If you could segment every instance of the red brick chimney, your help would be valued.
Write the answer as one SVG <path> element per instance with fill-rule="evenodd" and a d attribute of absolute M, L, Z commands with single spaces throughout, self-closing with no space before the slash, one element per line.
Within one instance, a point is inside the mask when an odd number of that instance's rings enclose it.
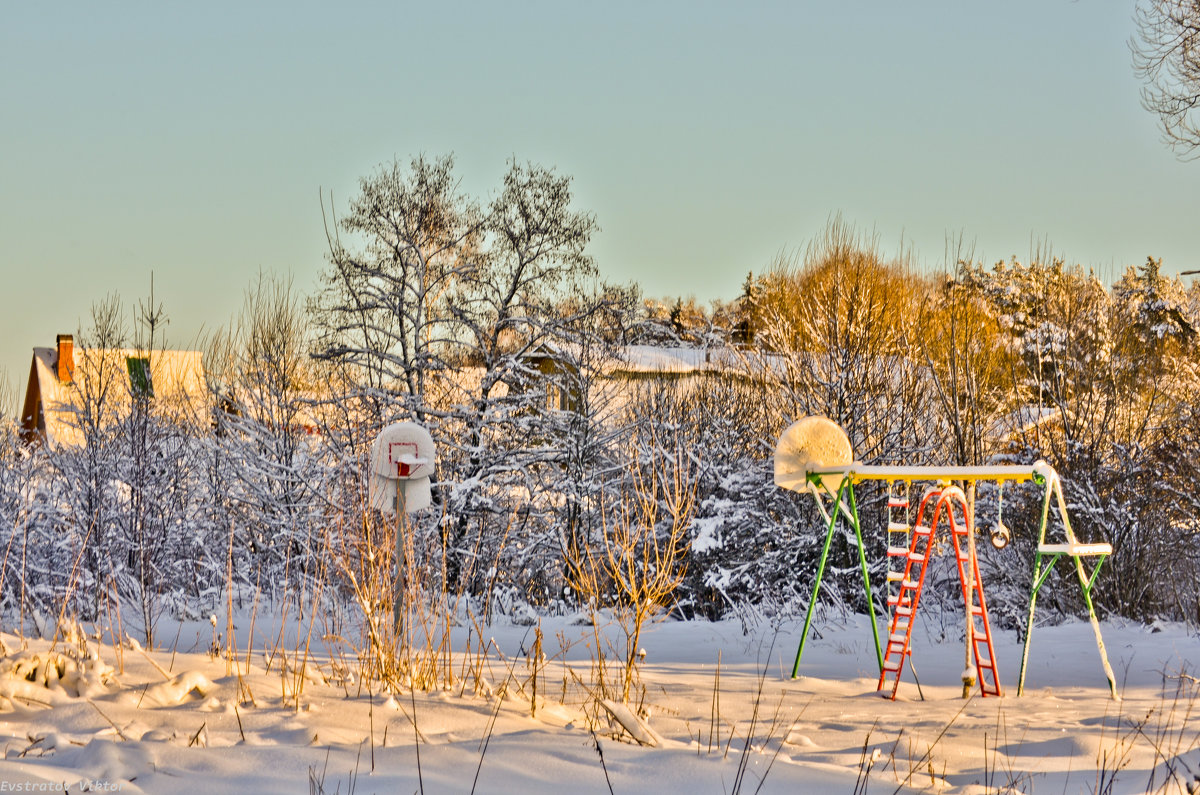
<path fill-rule="evenodd" d="M 58 334 L 57 339 L 57 379 L 63 383 L 73 383 L 75 368 L 73 345 L 73 336 L 68 334 Z"/>

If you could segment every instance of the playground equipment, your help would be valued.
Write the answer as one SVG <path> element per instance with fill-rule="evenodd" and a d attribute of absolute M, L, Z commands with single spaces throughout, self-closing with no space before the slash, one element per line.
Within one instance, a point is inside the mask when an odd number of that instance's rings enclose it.
<path fill-rule="evenodd" d="M 973 502 L 956 482 L 964 483 L 972 493 L 978 481 L 995 481 L 1002 490 L 1006 483 L 1034 482 L 1044 488 L 1023 652 L 1017 683 L 1017 695 L 1023 692 L 1038 593 L 1059 559 L 1068 558 L 1075 570 L 1113 699 L 1119 698 L 1091 597 L 1101 565 L 1112 550 L 1110 544 L 1080 544 L 1071 528 L 1059 475 L 1043 460 L 1032 465 L 968 466 L 875 466 L 855 462 L 848 438 L 837 424 L 823 417 L 805 417 L 787 428 L 779 439 L 775 454 L 775 484 L 785 489 L 810 493 L 828 526 L 792 674 L 797 677 L 839 514 L 848 522 L 855 535 L 880 673 L 878 691 L 884 692 L 891 677 L 890 698 L 895 698 L 906 658 L 911 666 L 912 628 L 940 526 L 948 528 L 965 605 L 968 670 L 964 672 L 964 696 L 975 679 L 983 696 L 1002 695 L 976 550 Z M 888 496 L 886 602 L 889 609 L 887 642 L 881 645 L 854 485 L 866 481 L 886 481 Z M 998 548 L 1004 548 L 1012 537 L 998 510 L 996 525 L 990 530 L 990 541 Z M 1057 508 L 1060 542 L 1048 544 L 1052 504 Z M 914 517 L 910 523 L 913 483 L 926 482 Z M 1095 559 L 1090 575 L 1083 565 L 1084 557 Z M 973 660 L 974 676 L 968 676 Z"/>

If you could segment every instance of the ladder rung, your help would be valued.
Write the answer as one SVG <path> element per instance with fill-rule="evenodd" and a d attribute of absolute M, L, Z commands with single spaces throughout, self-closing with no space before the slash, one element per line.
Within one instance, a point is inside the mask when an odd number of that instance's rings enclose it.
<path fill-rule="evenodd" d="M 911 529 L 911 526 L 907 524 L 898 522 L 889 522 L 887 526 L 887 531 L 890 533 L 903 533 L 907 534 Z"/>
<path fill-rule="evenodd" d="M 889 660 L 885 660 L 882 667 L 884 671 L 893 672 L 899 671 L 901 666 L 900 662 L 893 662 Z"/>
<path fill-rule="evenodd" d="M 909 560 L 918 563 L 926 561 L 926 556 L 921 554 L 914 553 L 909 555 Z"/>
<path fill-rule="evenodd" d="M 897 632 L 907 632 L 909 625 L 906 621 L 905 623 L 896 622 L 896 625 L 892 628 Z"/>
<path fill-rule="evenodd" d="M 912 608 L 908 606 L 897 606 L 895 610 L 895 614 L 901 616 L 911 616 L 913 612 Z"/>
<path fill-rule="evenodd" d="M 932 528 L 927 526 L 918 525 L 914 527 L 914 532 L 919 535 L 930 535 L 932 532 Z"/>
<path fill-rule="evenodd" d="M 908 555 L 909 551 L 908 547 L 889 546 L 887 552 L 887 556 L 904 556 Z"/>
<path fill-rule="evenodd" d="M 890 497 L 888 500 L 888 508 L 907 508 L 909 504 L 908 498 L 898 497 Z"/>
<path fill-rule="evenodd" d="M 898 632 L 889 636 L 889 642 L 900 643 L 905 643 L 907 639 L 907 634 Z"/>
<path fill-rule="evenodd" d="M 904 573 L 900 571 L 887 571 L 887 582 L 894 582 L 903 580 L 904 576 Z"/>
<path fill-rule="evenodd" d="M 919 584 L 917 581 L 909 580 L 904 580 L 902 583 L 902 587 L 916 590 L 915 589 L 919 588 Z"/>

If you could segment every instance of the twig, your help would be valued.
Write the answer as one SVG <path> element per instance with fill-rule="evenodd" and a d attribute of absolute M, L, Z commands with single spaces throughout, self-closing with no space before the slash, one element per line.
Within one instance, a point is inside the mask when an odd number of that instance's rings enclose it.
<path fill-rule="evenodd" d="M 898 795 L 911 779 L 914 773 L 931 755 L 933 750 L 969 704 L 973 701 L 974 695 L 964 701 L 961 707 L 950 720 L 941 730 L 933 742 L 928 748 L 924 755 L 920 758 L 915 766 L 911 766 L 907 775 L 893 793 L 893 795 Z"/>
<path fill-rule="evenodd" d="M 26 695 L 11 694 L 6 697 L 10 699 L 15 699 L 49 709 L 54 706 L 50 702 L 42 701 Z"/>
<path fill-rule="evenodd" d="M 420 743 L 421 739 L 420 734 L 417 728 L 415 698 L 415 688 L 410 687 L 410 697 L 413 713 L 411 721 L 414 729 L 415 745 L 420 795 L 424 795 L 423 780 L 423 776 L 420 758 Z"/>
<path fill-rule="evenodd" d="M 92 701 L 89 698 L 87 701 L 109 724 L 116 732 L 121 739 L 127 741 L 131 741 L 129 737 L 125 735 L 117 725 L 117 724 L 101 711 L 99 707 Z"/>
<path fill-rule="evenodd" d="M 175 661 L 178 644 L 183 625 L 181 621 L 178 625 L 176 637 L 172 647 L 172 652 L 170 668 L 173 672 L 174 661 Z"/>
<path fill-rule="evenodd" d="M 708 752 L 712 753 L 714 729 L 719 731 L 720 711 L 719 686 L 720 688 L 720 673 L 722 654 L 722 650 L 719 649 L 716 669 L 714 675 L 713 698 L 710 713 L 710 735 L 709 739 Z M 718 749 L 720 746 L 719 732 L 716 739 Z"/>
<path fill-rule="evenodd" d="M 144 648 L 143 649 L 139 644 L 138 649 L 143 655 L 162 676 L 168 681 L 172 679 L 172 676 L 155 661 L 151 658 Z"/>
<path fill-rule="evenodd" d="M 868 754 L 872 734 L 878 726 L 878 719 L 876 719 L 865 737 L 860 756 L 859 768 L 854 789 L 854 795 L 865 795 L 867 788 L 871 768 L 875 760 L 874 754 Z"/>
<path fill-rule="evenodd" d="M 598 755 L 609 791 L 610 795 L 614 795 L 614 791 L 603 755 L 602 748 L 600 744 L 599 739 L 594 730 L 590 730 L 594 743 L 594 747 Z"/>
<path fill-rule="evenodd" d="M 783 748 L 784 740 L 781 740 L 778 745 L 767 766 L 759 780 L 758 786 L 755 789 L 755 795 L 757 795 L 762 789 L 768 776 Z M 795 726 L 799 719 L 799 715 L 790 725 L 788 729 L 789 734 Z"/>
<path fill-rule="evenodd" d="M 374 697 L 369 688 L 368 694 L 369 716 L 369 732 L 371 756 L 371 770 L 373 774 L 375 769 L 374 748 L 374 743 L 373 739 L 374 733 L 374 723 L 373 719 L 374 705 Z M 359 752 L 361 755 L 361 744 Z"/>
<path fill-rule="evenodd" d="M 496 704 L 495 708 L 492 712 L 486 732 L 480 747 L 480 756 L 471 790 L 472 795 L 474 794 L 477 786 L 481 769 L 490 741 L 498 715 L 504 696 L 503 690 L 496 696 Z"/>

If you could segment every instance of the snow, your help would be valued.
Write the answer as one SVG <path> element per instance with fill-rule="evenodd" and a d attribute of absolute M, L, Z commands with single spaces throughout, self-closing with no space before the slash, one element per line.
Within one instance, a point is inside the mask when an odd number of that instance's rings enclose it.
<path fill-rule="evenodd" d="M 845 793 L 867 776 L 869 792 L 984 793 L 1012 784 L 1015 791 L 1079 792 L 1093 789 L 1103 776 L 1116 775 L 1113 792 L 1182 791 L 1200 770 L 1200 738 L 1184 716 L 1200 704 L 1190 662 L 1200 660 L 1200 638 L 1181 625 L 1107 622 L 1104 634 L 1124 699 L 1111 701 L 1088 624 L 1082 622 L 1035 629 L 1025 696 L 1013 695 L 1021 647 L 1013 633 L 996 633 L 997 658 L 1005 697 L 961 699 L 962 642 L 945 628 L 958 626 L 955 617 L 919 622 L 912 660 L 920 676 L 920 692 L 906 668 L 896 702 L 879 697 L 873 644 L 865 621 L 854 617 L 816 622 L 797 679 L 788 678 L 799 632 L 796 622 L 744 632 L 738 622 L 660 622 L 643 635 L 645 700 L 589 699 L 573 677 L 594 688 L 589 625 L 569 616 L 542 620 L 548 666 L 533 710 L 527 684 L 531 628 L 511 625 L 489 627 L 499 652 L 486 667 L 493 694 L 479 697 L 463 682 L 446 691 L 383 693 L 331 676 L 334 658 L 317 650 L 308 666 L 268 667 L 266 649 L 243 651 L 235 665 L 201 650 L 116 648 L 96 641 L 51 644 L 4 634 L 0 683 L 9 698 L 0 704 L 0 791 L 37 788 L 158 793 L 339 791 L 520 792 L 713 792 L 756 789 L 765 775 L 762 792 Z M 182 627 L 179 637 L 202 636 L 208 624 Z M 93 678 L 85 689 L 74 685 L 86 672 Z"/>
<path fill-rule="evenodd" d="M 706 348 L 696 348 L 677 346 L 643 345 L 626 345 L 618 349 L 617 356 L 622 363 L 614 369 L 636 373 L 667 373 L 684 374 L 735 369 L 743 362 L 736 351 L 728 347 Z"/>

